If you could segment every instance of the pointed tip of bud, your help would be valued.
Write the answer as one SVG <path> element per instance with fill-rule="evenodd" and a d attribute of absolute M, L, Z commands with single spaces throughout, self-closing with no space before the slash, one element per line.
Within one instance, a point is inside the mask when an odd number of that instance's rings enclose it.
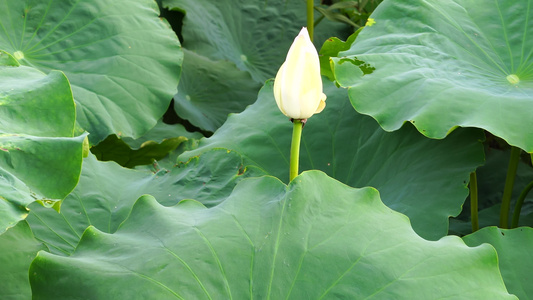
<path fill-rule="evenodd" d="M 309 33 L 307 29 L 307 27 L 302 27 L 301 31 L 300 32 L 297 37 L 302 37 L 310 41 L 311 42 Z"/>

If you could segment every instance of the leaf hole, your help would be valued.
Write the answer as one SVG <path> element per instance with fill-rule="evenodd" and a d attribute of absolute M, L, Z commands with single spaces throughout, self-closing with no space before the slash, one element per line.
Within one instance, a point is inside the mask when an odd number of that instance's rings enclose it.
<path fill-rule="evenodd" d="M 343 58 L 338 61 L 339 65 L 344 63 L 345 62 L 349 62 L 353 64 L 358 67 L 362 71 L 364 75 L 372 74 L 375 69 L 376 68 L 367 63 L 363 61 L 359 60 L 355 57 L 353 59 L 351 58 Z"/>

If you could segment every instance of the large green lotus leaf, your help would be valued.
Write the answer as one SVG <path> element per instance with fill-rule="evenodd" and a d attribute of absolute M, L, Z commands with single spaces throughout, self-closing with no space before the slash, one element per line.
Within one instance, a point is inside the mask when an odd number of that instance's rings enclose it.
<path fill-rule="evenodd" d="M 372 14 L 375 24 L 364 28 L 349 51 L 339 53 L 344 58 L 336 60 L 336 76 L 340 84 L 349 88 L 349 94 L 355 109 L 376 119 L 385 130 L 398 130 L 406 120 L 413 123 L 422 134 L 434 138 L 443 138 L 457 126 L 482 128 L 529 152 L 533 152 L 533 119 L 530 114 L 533 97 L 533 8 L 531 1 L 475 0 L 417 0 L 413 1 L 384 1 Z M 363 62 L 375 70 L 363 76 L 359 66 L 349 67 Z"/>
<path fill-rule="evenodd" d="M 246 106 L 254 102 L 261 85 L 253 81 L 248 72 L 239 70 L 235 65 L 227 61 L 214 61 L 190 51 L 184 49 L 184 55 L 183 72 L 178 87 L 178 92 L 174 98 L 174 109 L 180 117 L 187 120 L 194 125 L 204 130 L 213 132 L 223 124 L 230 113 L 237 113 L 243 111 Z"/>
<path fill-rule="evenodd" d="M 27 215 L 26 206 L 37 199 L 52 205 L 66 196 L 77 184 L 81 168 L 84 135 L 73 137 L 75 122 L 75 107 L 69 83 L 64 74 L 58 71 L 52 71 L 47 75 L 33 68 L 19 65 L 13 57 L 6 53 L 0 51 L 0 218 L 0 233 L 13 226 Z"/>
<path fill-rule="evenodd" d="M 212 60 L 227 60 L 235 64 L 240 70 L 248 71 L 256 82 L 263 84 L 265 80 L 274 76 L 285 59 L 288 49 L 302 27 L 306 25 L 306 1 L 268 0 L 221 0 L 217 1 L 205 0 L 188 1 L 184 0 L 163 0 L 163 6 L 173 10 L 180 10 L 186 13 L 183 23 L 182 35 L 184 40 L 183 45 L 188 49 Z M 315 38 L 317 49 L 328 38 L 332 36 L 344 37 L 349 34 L 349 26 L 336 22 L 324 20 L 315 29 Z M 321 2 L 316 0 L 316 5 Z"/>
<path fill-rule="evenodd" d="M 161 170 L 156 173 L 126 169 L 112 162 L 103 162 L 96 160 L 93 155 L 85 159 L 79 184 L 75 189 L 63 202 L 60 214 L 52 210 L 42 208 L 37 205 L 30 206 L 31 210 L 27 219 L 35 234 L 38 238 L 46 243 L 53 253 L 71 254 L 85 229 L 89 226 L 93 226 L 104 232 L 114 232 L 129 213 L 135 201 L 144 194 L 150 194 L 156 197 L 163 205 L 174 205 L 183 199 L 194 198 L 209 206 L 216 205 L 225 199 L 232 191 L 236 183 L 244 178 L 264 174 L 257 170 L 243 166 L 242 159 L 237 153 L 223 149 L 206 152 L 202 156 L 192 158 L 189 162 L 180 164 L 170 170 Z"/>
<path fill-rule="evenodd" d="M 179 41 L 166 22 L 158 18 L 158 8 L 156 2 L 149 0 L 119 0 L 115 1 L 97 0 L 52 0 L 48 1 L 36 0 L 0 0 L 0 48 L 10 53 L 23 65 L 33 66 L 47 73 L 51 70 L 62 70 L 70 80 L 77 105 L 78 121 L 82 127 L 91 133 L 90 138 L 94 143 L 113 133 L 120 135 L 138 137 L 154 126 L 157 120 L 163 115 L 176 91 L 182 57 Z"/>
<path fill-rule="evenodd" d="M 533 228 L 524 227 L 508 230 L 495 227 L 487 227 L 463 238 L 466 244 L 473 247 L 486 243 L 490 244 L 497 249 L 499 265 L 503 279 L 509 291 L 523 300 L 529 299 L 533 299 L 533 287 L 531 284 L 531 271 L 533 267 L 533 257 L 531 254 L 533 250 Z"/>
<path fill-rule="evenodd" d="M 31 299 L 31 290 L 29 280 L 29 275 L 28 270 L 32 261 L 39 250 L 48 250 L 42 243 L 35 239 L 29 226 L 26 221 L 21 221 L 15 226 L 10 228 L 0 236 L 0 298 L 4 300 L 16 300 Z"/>
<path fill-rule="evenodd" d="M 443 141 L 431 140 L 419 135 L 409 124 L 396 133 L 385 133 L 373 119 L 359 114 L 352 109 L 345 90 L 336 88 L 333 83 L 327 81 L 324 89 L 328 97 L 325 111 L 308 119 L 303 131 L 300 164 L 302 170 L 318 169 L 353 187 L 373 186 L 379 190 L 386 205 L 409 216 L 416 231 L 425 238 L 437 239 L 447 234 L 448 217 L 458 215 L 468 192 L 466 186 L 470 172 L 483 163 L 483 147 L 478 141 L 483 138 L 481 132 L 475 129 L 459 130 Z M 224 148 L 235 150 L 244 156 L 246 165 L 256 165 L 269 174 L 288 182 L 290 144 L 293 124 L 278 110 L 273 97 L 272 82 L 268 82 L 259 94 L 258 100 L 241 114 L 230 116 L 228 120 L 212 137 L 201 140 L 198 149 L 183 154 L 180 159 L 185 160 L 209 149 Z"/>
<path fill-rule="evenodd" d="M 316 170 L 299 175 L 288 187 L 277 179 L 269 176 L 242 180 L 227 200 L 209 210 L 195 200 L 186 200 L 173 207 L 163 207 L 152 196 L 144 196 L 138 200 L 129 217 L 114 234 L 106 234 L 92 227 L 88 228 L 75 251 L 69 258 L 40 251 L 30 268 L 30 279 L 35 299 L 75 299 L 83 295 L 84 299 L 293 299 L 432 299 L 455 298 L 459 295 L 465 299 L 517 299 L 507 293 L 499 272 L 496 251 L 487 245 L 469 249 L 458 237 L 447 237 L 435 242 L 422 239 L 411 229 L 408 218 L 384 206 L 376 190 L 371 188 L 353 189 Z"/>

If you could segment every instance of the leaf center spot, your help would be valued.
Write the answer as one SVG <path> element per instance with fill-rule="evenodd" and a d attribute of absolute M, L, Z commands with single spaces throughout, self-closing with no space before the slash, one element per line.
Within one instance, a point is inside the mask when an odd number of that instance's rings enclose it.
<path fill-rule="evenodd" d="M 506 78 L 510 83 L 514 85 L 519 83 L 520 82 L 520 78 L 515 74 L 511 74 L 506 77 Z"/>
<path fill-rule="evenodd" d="M 246 57 L 243 53 L 242 55 L 241 53 L 240 58 L 242 61 L 247 61 L 247 55 Z"/>
<path fill-rule="evenodd" d="M 17 51 L 13 53 L 13 56 L 18 60 L 24 59 L 24 53 L 21 51 Z"/>

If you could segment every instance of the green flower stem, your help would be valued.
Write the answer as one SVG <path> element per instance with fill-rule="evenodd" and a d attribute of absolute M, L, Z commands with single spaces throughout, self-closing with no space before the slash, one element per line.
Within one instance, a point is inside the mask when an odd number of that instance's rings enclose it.
<path fill-rule="evenodd" d="M 471 214 L 472 232 L 479 230 L 478 206 L 478 195 L 477 176 L 475 171 L 470 174 L 470 194 Z"/>
<path fill-rule="evenodd" d="M 298 175 L 299 161 L 299 157 L 301 137 L 302 132 L 303 124 L 302 120 L 298 120 L 294 119 L 293 122 L 293 131 L 291 147 L 290 154 L 290 182 Z"/>
<path fill-rule="evenodd" d="M 499 227 L 502 228 L 507 229 L 509 226 L 508 222 L 512 192 L 516 175 L 521 149 L 517 147 L 511 146 L 511 153 L 508 168 L 503 194 L 501 207 L 500 214 L 500 222 Z"/>
<path fill-rule="evenodd" d="M 518 227 L 519 220 L 521 209 L 526 197 L 531 189 L 533 188 L 533 182 L 532 180 L 521 193 L 516 203 L 511 224 L 511 228 L 515 228 Z"/>
<path fill-rule="evenodd" d="M 313 41 L 314 31 L 314 1 L 312 0 L 307 0 L 307 28 L 311 41 Z"/>
<path fill-rule="evenodd" d="M 533 182 L 532 180 L 521 193 L 516 203 L 511 224 L 511 228 L 515 228 L 518 227 L 519 220 L 522 207 L 526 197 L 530 191 L 533 187 Z M 533 153 L 531 153 L 531 162 L 533 165 Z"/>

